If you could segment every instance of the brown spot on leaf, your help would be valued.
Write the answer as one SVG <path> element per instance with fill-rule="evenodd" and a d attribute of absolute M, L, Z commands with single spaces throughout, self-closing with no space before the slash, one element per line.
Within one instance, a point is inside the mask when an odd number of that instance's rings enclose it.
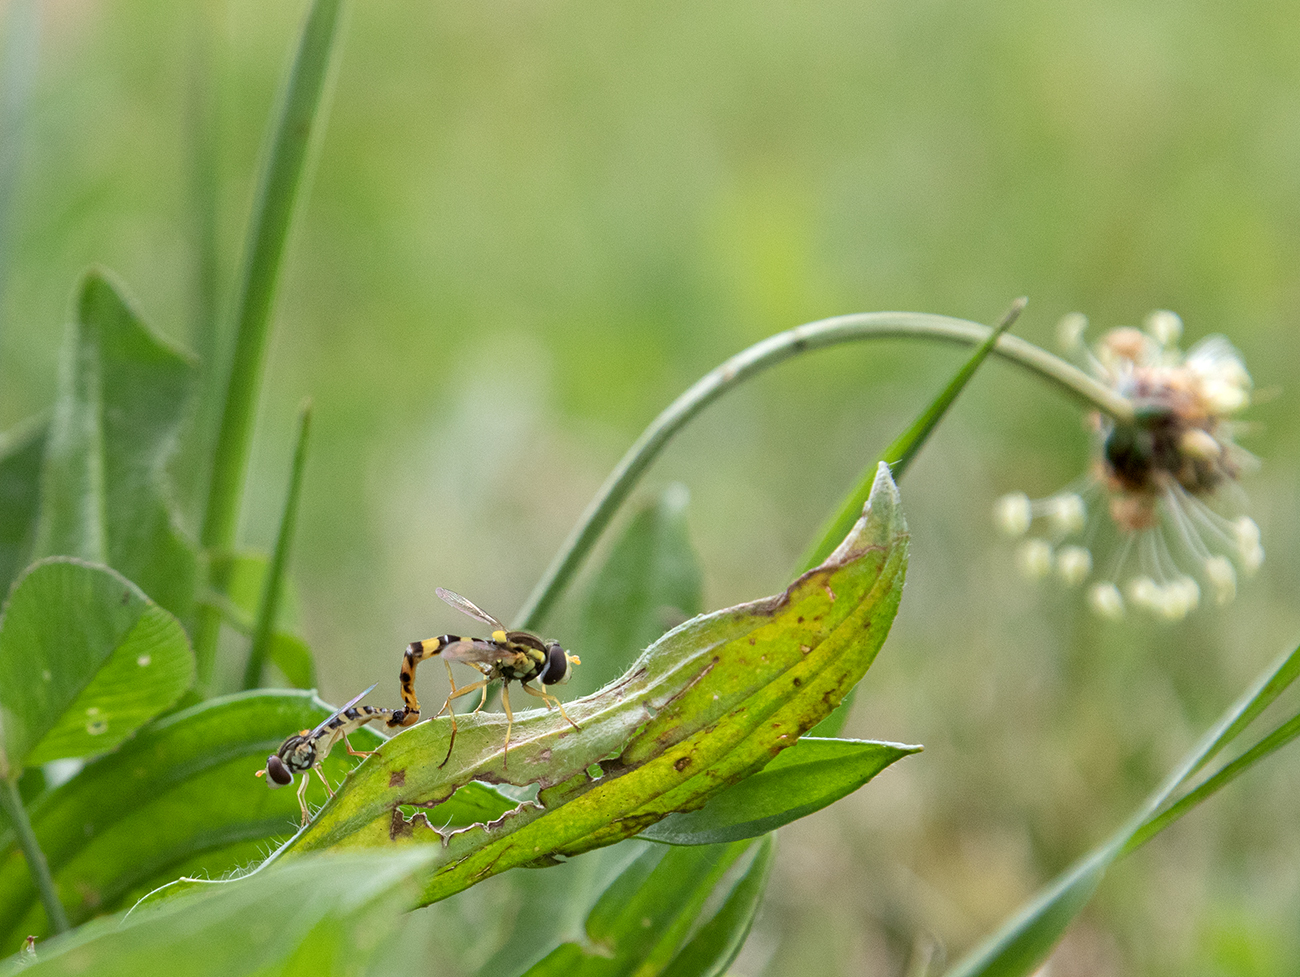
<path fill-rule="evenodd" d="M 413 827 L 405 818 L 399 808 L 394 807 L 390 823 L 390 840 L 396 840 L 403 837 L 409 837 L 413 835 Z"/>
<path fill-rule="evenodd" d="M 689 756 L 684 756 L 675 761 L 674 767 L 679 773 L 685 770 L 690 764 L 691 760 Z"/>
<path fill-rule="evenodd" d="M 807 645 L 800 645 L 801 652 L 805 655 L 809 654 L 812 650 L 812 647 Z"/>
<path fill-rule="evenodd" d="M 748 642 L 751 646 L 755 645 L 756 641 L 756 636 L 749 636 Z"/>
<path fill-rule="evenodd" d="M 395 770 L 390 773 L 389 786 L 391 788 L 405 785 L 406 773 L 405 769 L 400 770 Z"/>
<path fill-rule="evenodd" d="M 829 584 L 823 584 L 823 588 L 827 594 L 830 601 L 833 602 L 836 600 L 836 595 L 832 589 Z"/>
<path fill-rule="evenodd" d="M 793 681 L 793 685 L 797 688 L 802 686 L 802 679 L 798 677 L 794 677 L 792 681 Z"/>

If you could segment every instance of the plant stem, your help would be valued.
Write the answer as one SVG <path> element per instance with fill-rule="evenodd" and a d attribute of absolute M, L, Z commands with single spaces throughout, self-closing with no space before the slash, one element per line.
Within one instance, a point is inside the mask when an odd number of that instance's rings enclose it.
<path fill-rule="evenodd" d="M 61 903 L 44 854 L 39 846 L 16 784 L 7 778 L 0 778 L 0 804 L 8 815 L 14 827 L 19 844 L 23 851 L 31 874 L 36 884 L 52 930 L 55 934 L 66 932 L 71 928 L 65 910 Z"/>
<path fill-rule="evenodd" d="M 877 312 L 846 315 L 809 323 L 765 339 L 725 361 L 682 394 L 652 422 L 618 463 L 535 588 L 519 617 L 519 627 L 536 630 L 639 478 L 680 428 L 725 392 L 757 374 L 800 353 L 849 342 L 891 338 L 924 339 L 976 347 L 990 336 L 989 326 L 945 316 L 903 312 Z M 1067 362 L 1013 335 L 1000 336 L 993 352 L 1009 362 L 1036 374 L 1091 407 L 1122 421 L 1132 421 L 1133 411 L 1129 401 Z"/>
<path fill-rule="evenodd" d="M 212 466 L 201 538 L 205 550 L 228 550 L 234 546 L 268 334 L 271 306 L 295 202 L 301 187 L 315 122 L 326 83 L 342 0 L 314 0 L 306 19 L 260 179 L 240 281 L 240 291 L 235 314 L 236 337 Z M 212 681 L 219 616 L 213 608 L 200 608 L 195 633 L 199 688 L 206 692 Z"/>
<path fill-rule="evenodd" d="M 272 558 L 266 572 L 242 687 L 246 690 L 254 689 L 260 686 L 282 592 L 284 576 L 295 525 L 310 428 L 311 406 L 309 400 L 301 406 L 296 445 L 288 489 Z"/>

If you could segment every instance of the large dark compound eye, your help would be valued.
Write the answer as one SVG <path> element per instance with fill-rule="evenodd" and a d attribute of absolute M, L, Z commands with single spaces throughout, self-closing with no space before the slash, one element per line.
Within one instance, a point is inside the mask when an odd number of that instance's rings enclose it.
<path fill-rule="evenodd" d="M 543 684 L 548 685 L 566 683 L 569 677 L 569 661 L 564 649 L 557 643 L 551 643 L 547 650 L 547 663 L 541 677 Z"/>
<path fill-rule="evenodd" d="M 293 775 L 278 755 L 273 754 L 267 759 L 268 786 L 274 787 L 292 784 Z"/>

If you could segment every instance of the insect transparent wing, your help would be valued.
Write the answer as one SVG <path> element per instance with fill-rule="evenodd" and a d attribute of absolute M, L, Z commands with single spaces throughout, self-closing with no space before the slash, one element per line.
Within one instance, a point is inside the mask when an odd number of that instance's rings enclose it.
<path fill-rule="evenodd" d="M 471 617 L 497 630 L 503 631 L 508 630 L 501 622 L 485 612 L 470 601 L 458 594 L 443 588 L 437 588 L 436 593 L 441 599 L 454 608 Z"/>
<path fill-rule="evenodd" d="M 481 639 L 463 638 L 460 641 L 450 644 L 439 650 L 438 655 L 448 662 L 494 664 L 501 662 L 514 662 L 520 654 L 493 642 Z"/>
<path fill-rule="evenodd" d="M 378 683 L 374 683 L 368 688 L 350 700 L 325 719 L 313 730 L 308 734 L 308 738 L 313 737 L 319 733 L 334 719 L 356 704 L 377 686 Z"/>

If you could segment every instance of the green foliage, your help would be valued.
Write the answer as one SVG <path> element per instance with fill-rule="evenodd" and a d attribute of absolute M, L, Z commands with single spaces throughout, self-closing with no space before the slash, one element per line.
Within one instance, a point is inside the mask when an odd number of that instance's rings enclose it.
<path fill-rule="evenodd" d="M 317 725 L 333 708 L 306 693 L 261 691 L 202 703 L 150 725 L 116 751 L 91 763 L 76 776 L 29 804 L 29 815 L 74 923 L 102 912 L 126 908 L 143 894 L 189 871 L 217 876 L 253 863 L 296 829 L 300 813 L 292 790 L 269 791 L 253 776 L 289 732 Z M 0 945 L 9 945 L 27 933 L 42 933 L 33 889 L 20 859 L 0 859 Z M 341 749 L 324 763 L 325 775 L 337 783 L 351 766 Z M 358 749 L 373 749 L 383 740 L 365 727 L 351 736 Z M 326 797 L 322 786 L 313 783 L 309 799 L 318 801 Z M 13 838 L 7 838 L 0 851 L 13 854 Z"/>
<path fill-rule="evenodd" d="M 759 772 L 713 796 L 698 810 L 673 814 L 642 832 L 641 837 L 676 845 L 706 845 L 754 838 L 823 808 L 858 789 L 899 758 L 921 751 L 919 747 L 864 741 L 805 737 L 776 757 Z"/>
<path fill-rule="evenodd" d="M 245 685 L 259 685 L 268 659 L 296 686 L 315 684 L 315 663 L 298 630 L 287 569 L 306 451 L 305 418 L 272 558 L 238 549 L 236 535 L 277 286 L 295 207 L 321 123 L 342 2 L 313 0 L 267 142 L 234 309 L 234 346 L 220 349 L 213 302 L 215 161 L 199 160 L 204 229 L 203 388 L 220 396 L 192 406 L 195 365 L 143 323 L 104 272 L 89 272 L 78 293 L 51 418 L 13 431 L 0 448 L 0 588 L 14 584 L 0 624 L 0 801 L 0 946 L 83 923 L 78 933 L 44 944 L 32 973 L 358 973 L 399 926 L 403 909 L 447 898 L 511 867 L 574 866 L 509 877 L 521 920 L 480 973 L 720 975 L 731 965 L 753 922 L 774 855 L 773 829 L 830 805 L 919 747 L 803 736 L 836 728 L 844 713 L 826 720 L 875 659 L 900 599 L 908 542 L 888 468 L 870 466 L 811 551 L 809 571 L 783 595 L 702 616 L 702 573 L 687 531 L 685 490 L 675 485 L 635 511 L 592 580 L 567 643 L 584 654 L 566 706 L 578 730 L 552 711 L 520 711 L 506 759 L 504 718 L 491 712 L 460 718 L 461 734 L 445 768 L 450 719 L 424 723 L 388 741 L 372 728 L 353 731 L 355 744 L 378 754 L 356 768 L 339 750 L 321 765 L 337 794 L 307 785 L 319 815 L 301 832 L 293 791 L 269 791 L 251 776 L 290 731 L 313 727 L 333 710 L 312 694 L 264 691 L 204 701 L 167 716 L 187 688 L 192 702 L 213 692 L 220 622 L 252 638 Z M 812 322 L 749 347 L 709 373 L 660 415 L 615 470 L 530 598 L 522 620 L 540 626 L 654 458 L 702 408 L 768 368 L 808 350 L 866 338 L 919 336 L 978 348 L 882 457 L 902 473 L 988 354 L 996 352 L 1112 415 L 1132 410 L 1129 402 L 1028 343 L 962 320 L 908 313 L 876 313 Z M 1300 651 L 1267 675 L 1133 818 L 957 968 L 956 974 L 1028 974 L 1087 902 L 1109 866 L 1300 733 L 1300 717 L 1293 717 L 1197 782 L 1195 778 L 1300 672 Z M 201 550 L 179 530 L 166 470 L 185 418 L 199 418 L 180 482 L 206 490 Z M 64 783 L 49 790 L 39 763 L 69 757 L 95 757 Z M 4 278 L 12 155 L 0 167 L 0 286 Z M 235 882 L 212 878 L 249 869 L 277 845 L 276 855 Z M 93 920 L 136 904 L 126 919 Z"/>
<path fill-rule="evenodd" d="M 770 838 L 755 846 L 742 842 L 725 846 L 721 854 L 708 847 L 665 849 L 648 847 L 605 889 L 585 919 L 581 942 L 565 942 L 527 972 L 528 977 L 614 977 L 636 974 L 702 975 L 720 973 L 740 948 L 733 936 L 746 932 L 757 905 L 756 896 L 770 866 L 773 845 Z M 717 892 L 722 896 L 711 912 L 706 912 L 706 901 Z M 731 868 L 744 858 L 743 871 L 732 873 Z"/>
<path fill-rule="evenodd" d="M 1176 770 L 1127 823 L 1079 861 L 950 971 L 948 977 L 1024 977 L 1045 959 L 1068 926 L 1088 902 L 1108 867 L 1136 848 L 1254 764 L 1300 734 L 1300 715 L 1293 716 L 1242 754 L 1192 788 L 1195 775 L 1244 732 L 1250 724 L 1300 676 L 1300 647 L 1271 666 L 1185 757 Z"/>
<path fill-rule="evenodd" d="M 35 536 L 39 499 L 39 473 L 45 446 L 46 428 L 40 424 L 28 424 L 25 429 L 11 433 L 0 450 L 0 590 L 6 593 L 15 578 L 29 560 Z"/>
<path fill-rule="evenodd" d="M 111 566 L 127 576 L 167 610 L 184 620 L 192 612 L 197 568 L 194 546 L 177 530 L 163 470 L 185 412 L 194 372 L 189 359 L 145 326 L 102 272 L 88 273 L 79 292 L 76 318 L 64 349 L 58 394 L 43 457 L 39 509 L 34 556 L 67 555 Z"/>
<path fill-rule="evenodd" d="M 4 731 L 0 767 L 14 781 L 26 766 L 63 758 L 88 756 L 112 749 L 147 721 L 177 700 L 193 680 L 193 657 L 180 623 L 128 580 L 109 569 L 65 558 L 52 558 L 36 564 L 19 579 L 9 597 L 0 626 L 0 722 Z"/>
<path fill-rule="evenodd" d="M 209 557 L 209 589 L 201 600 L 219 612 L 223 621 L 241 634 L 252 638 L 263 595 L 266 591 L 270 561 L 264 553 L 250 551 L 217 553 Z M 290 580 L 282 580 L 280 598 L 276 601 L 274 626 L 269 638 L 268 656 L 295 688 L 314 688 L 316 681 L 315 664 L 308 646 L 296 633 L 298 616 L 296 592 Z"/>
<path fill-rule="evenodd" d="M 130 913 L 124 920 L 112 917 L 91 923 L 74 934 L 42 947 L 34 964 L 12 958 L 0 974 L 49 975 L 94 973 L 103 977 L 164 973 L 184 977 L 233 977 L 239 975 L 298 977 L 363 974 L 368 960 L 385 948 L 385 939 L 400 926 L 401 911 L 409 906 L 417 891 L 416 878 L 430 853 L 418 849 L 383 853 L 351 853 L 318 858 L 256 877 L 239 886 L 214 887 L 186 898 Z"/>
<path fill-rule="evenodd" d="M 256 688 L 262 684 L 265 662 L 269 658 L 276 662 L 292 683 L 305 687 L 314 677 L 310 655 L 303 656 L 305 644 L 281 637 L 276 630 L 289 553 L 296 521 L 310 430 L 310 406 L 305 404 L 300 413 L 299 427 L 289 484 L 271 560 L 264 577 L 255 624 L 249 648 L 243 683 L 245 689 Z"/>
<path fill-rule="evenodd" d="M 888 445 L 874 463 L 868 464 L 839 507 L 822 528 L 818 538 L 801 560 L 800 567 L 802 572 L 821 562 L 839 543 L 850 529 L 868 496 L 875 477 L 876 466 L 881 462 L 888 464 L 895 479 L 901 480 L 913 459 L 989 355 L 996 349 L 1001 338 L 1019 317 L 1028 300 L 1021 298 L 1016 300 L 997 327 L 990 331 L 945 387 L 925 408 L 907 429 Z"/>
<path fill-rule="evenodd" d="M 395 737 L 351 778 L 313 822 L 282 849 L 279 858 L 337 846 L 382 845 L 399 838 L 439 845 L 445 858 L 424 890 L 424 902 L 437 901 L 487 876 L 518 865 L 541 864 L 625 839 L 675 811 L 697 807 L 724 786 L 755 773 L 827 714 L 869 667 L 886 636 L 901 594 L 907 538 L 893 482 L 882 468 L 866 514 L 830 561 L 797 581 L 785 594 L 693 619 L 656 642 L 616 683 L 566 707 L 578 731 L 550 711 L 519 716 L 513 726 L 509 758 L 502 753 L 506 718 L 492 713 L 465 717 L 448 765 L 434 766 L 427 758 L 446 754 L 450 719 L 418 724 Z M 425 819 L 399 820 L 400 805 L 434 806 L 474 779 L 539 787 L 538 804 L 524 804 L 506 820 L 444 837 Z"/>
<path fill-rule="evenodd" d="M 636 510 L 590 584 L 578 629 L 582 641 L 573 643 L 585 656 L 569 685 L 578 695 L 599 688 L 618 676 L 637 654 L 674 626 L 702 611 L 702 573 L 689 540 L 686 513 L 688 494 L 684 486 L 673 485 Z"/>

